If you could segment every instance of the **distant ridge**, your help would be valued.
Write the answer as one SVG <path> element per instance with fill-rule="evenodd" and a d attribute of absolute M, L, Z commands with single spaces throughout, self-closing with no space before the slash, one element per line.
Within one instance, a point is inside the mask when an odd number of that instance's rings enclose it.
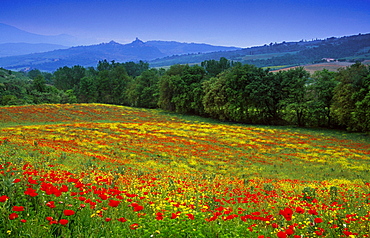
<path fill-rule="evenodd" d="M 58 49 L 64 49 L 69 48 L 68 46 L 58 45 L 57 44 L 39 43 L 35 44 L 31 43 L 2 43 L 4 44 L 0 44 L 0 57 L 13 56 L 35 53 L 37 53 L 46 52 Z"/>
<path fill-rule="evenodd" d="M 24 31 L 12 26 L 6 24 L 0 23 L 0 44 L 7 43 L 30 43 L 34 44 L 43 43 L 63 45 L 69 46 L 76 45 L 76 43 L 77 39 L 75 37 L 68 35 L 64 34 L 52 36 L 48 36 L 36 34 Z"/>
<path fill-rule="evenodd" d="M 99 60 L 104 60 L 122 62 L 143 60 L 144 61 L 148 61 L 175 54 L 191 54 L 195 52 L 202 53 L 219 50 L 218 51 L 234 50 L 239 48 L 231 47 L 215 46 L 204 44 L 157 41 L 144 42 L 137 38 L 134 41 L 128 44 L 122 44 L 112 41 L 95 45 L 85 46 L 77 46 L 66 49 L 57 50 L 41 53 L 37 53 L 24 55 L 5 57 L 0 58 L 0 67 L 15 70 L 27 70 L 33 68 L 35 68 L 46 71 L 53 71 L 60 67 L 67 66 L 80 65 L 85 67 L 96 66 Z"/>
<path fill-rule="evenodd" d="M 123 62 L 132 61 L 136 62 L 141 60 L 149 63 L 151 67 L 164 67 L 176 64 L 198 64 L 206 60 L 219 60 L 222 56 L 235 62 L 240 62 L 244 64 L 252 64 L 258 67 L 268 67 L 272 69 L 278 69 L 307 64 L 318 63 L 322 62 L 329 58 L 342 62 L 350 62 L 370 60 L 370 34 L 358 34 L 360 35 L 346 36 L 338 38 L 332 37 L 321 40 L 273 43 L 243 49 L 234 47 L 215 46 L 206 44 L 192 43 L 183 43 L 172 41 L 150 41 L 144 42 L 137 38 L 129 44 L 123 44 L 113 41 L 94 45 L 84 46 L 77 46 L 66 49 L 59 49 L 42 53 L 37 53 L 5 57 L 0 57 L 0 67 L 16 71 L 27 70 L 35 68 L 44 71 L 54 71 L 60 67 L 79 65 L 85 67 L 91 66 L 95 67 L 100 60 Z"/>

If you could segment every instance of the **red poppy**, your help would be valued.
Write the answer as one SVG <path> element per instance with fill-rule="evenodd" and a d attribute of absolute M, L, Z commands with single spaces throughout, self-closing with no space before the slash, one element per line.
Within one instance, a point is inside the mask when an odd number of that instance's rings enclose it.
<path fill-rule="evenodd" d="M 16 179 L 12 182 L 15 183 L 17 183 L 21 181 L 21 179 Z"/>
<path fill-rule="evenodd" d="M 322 223 L 323 222 L 322 218 L 318 217 L 314 219 L 314 222 L 317 223 Z"/>
<path fill-rule="evenodd" d="M 116 219 L 121 222 L 126 222 L 128 220 L 123 217 L 120 218 Z"/>
<path fill-rule="evenodd" d="M 107 222 L 111 221 L 111 218 L 105 218 L 106 223 Z"/>
<path fill-rule="evenodd" d="M 308 212 L 309 214 L 314 215 L 318 215 L 318 212 L 316 210 L 312 209 L 311 208 Z"/>
<path fill-rule="evenodd" d="M 59 224 L 64 225 L 68 224 L 69 221 L 66 219 L 60 219 L 59 222 Z"/>
<path fill-rule="evenodd" d="M 99 197 L 103 200 L 107 200 L 108 196 L 104 194 L 100 194 Z"/>
<path fill-rule="evenodd" d="M 289 228 L 290 229 L 288 229 L 284 232 L 288 235 L 290 235 L 294 234 L 294 230 Z"/>
<path fill-rule="evenodd" d="M 38 193 L 36 193 L 36 190 L 32 188 L 28 187 L 30 188 L 26 188 L 28 189 L 23 193 L 26 195 L 30 195 L 28 196 L 34 197 L 38 195 Z"/>
<path fill-rule="evenodd" d="M 277 237 L 280 238 L 287 238 L 288 237 L 286 233 L 282 231 L 280 231 L 277 233 Z"/>
<path fill-rule="evenodd" d="M 134 211 L 137 212 L 135 211 L 140 211 L 144 209 L 144 207 L 142 206 L 138 205 L 134 207 Z"/>
<path fill-rule="evenodd" d="M 46 203 L 46 207 L 47 206 L 51 208 L 55 208 L 55 202 L 54 201 L 50 201 Z"/>
<path fill-rule="evenodd" d="M 187 215 L 189 219 L 194 220 L 194 215 L 192 214 L 185 214 Z"/>
<path fill-rule="evenodd" d="M 18 218 L 18 214 L 14 213 L 11 213 L 9 216 L 10 221 L 11 220 L 15 220 L 14 219 Z"/>
<path fill-rule="evenodd" d="M 290 221 L 292 219 L 293 211 L 291 208 L 288 207 L 283 210 L 280 210 L 279 214 L 284 216 L 284 218 L 288 221 Z"/>
<path fill-rule="evenodd" d="M 130 229 L 133 229 L 134 230 L 138 228 L 140 226 L 136 223 L 130 225 Z"/>
<path fill-rule="evenodd" d="M 278 228 L 280 226 L 276 223 L 272 223 L 271 226 L 274 228 Z"/>
<path fill-rule="evenodd" d="M 22 206 L 13 206 L 12 211 L 19 211 L 17 212 L 21 211 L 24 211 L 24 207 Z"/>
<path fill-rule="evenodd" d="M 163 213 L 158 212 L 157 214 L 156 212 L 156 218 L 154 219 L 159 220 L 163 220 L 164 216 L 163 218 Z"/>
<path fill-rule="evenodd" d="M 3 196 L 0 196 L 0 202 L 4 202 L 8 200 L 9 198 L 9 197 L 5 195 L 1 195 Z"/>
<path fill-rule="evenodd" d="M 64 212 L 63 212 L 65 216 L 70 216 L 75 214 L 76 213 L 72 210 L 64 210 Z"/>
<path fill-rule="evenodd" d="M 299 207 L 297 207 L 295 211 L 300 214 L 303 214 L 305 211 L 303 208 Z"/>
<path fill-rule="evenodd" d="M 171 218 L 172 219 L 174 219 L 178 217 L 178 214 L 174 213 L 172 213 Z"/>
<path fill-rule="evenodd" d="M 110 200 L 108 205 L 112 207 L 116 207 L 122 202 L 120 201 L 114 200 Z"/>
<path fill-rule="evenodd" d="M 28 221 L 24 219 L 19 220 L 23 223 L 26 223 Z"/>

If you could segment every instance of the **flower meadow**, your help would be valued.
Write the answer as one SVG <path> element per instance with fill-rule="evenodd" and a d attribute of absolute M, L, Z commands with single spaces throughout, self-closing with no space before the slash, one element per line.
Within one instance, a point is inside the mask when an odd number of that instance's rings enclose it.
<path fill-rule="evenodd" d="M 199 118 L 181 116 L 160 111 L 99 104 L 56 104 L 0 107 L 0 237 L 261 237 L 370 237 L 370 140 L 366 136 L 326 131 L 280 127 L 256 126 L 217 122 Z"/>

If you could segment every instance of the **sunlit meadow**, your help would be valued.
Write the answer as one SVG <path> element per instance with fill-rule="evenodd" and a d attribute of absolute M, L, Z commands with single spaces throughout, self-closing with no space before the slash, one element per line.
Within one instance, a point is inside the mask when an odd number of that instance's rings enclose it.
<path fill-rule="evenodd" d="M 370 141 L 367 136 L 315 130 L 219 123 L 191 117 L 181 117 L 160 111 L 99 104 L 78 104 L 74 105 L 42 105 L 7 107 L 0 108 L 0 237 L 257 237 L 370 237 Z"/>

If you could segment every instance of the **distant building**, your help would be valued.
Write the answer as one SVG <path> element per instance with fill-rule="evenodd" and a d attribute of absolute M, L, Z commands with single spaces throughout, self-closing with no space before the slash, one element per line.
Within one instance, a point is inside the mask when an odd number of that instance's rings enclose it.
<path fill-rule="evenodd" d="M 333 58 L 322 58 L 323 61 L 330 62 L 334 62 L 337 60 Z"/>

